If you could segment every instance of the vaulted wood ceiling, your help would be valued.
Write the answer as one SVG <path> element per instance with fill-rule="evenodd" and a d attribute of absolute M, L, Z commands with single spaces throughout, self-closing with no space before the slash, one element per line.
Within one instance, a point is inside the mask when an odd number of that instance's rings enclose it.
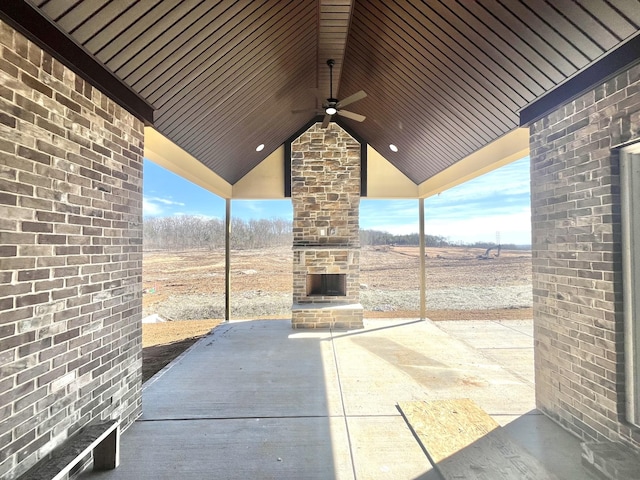
<path fill-rule="evenodd" d="M 417 185 L 518 126 L 520 110 L 638 34 L 640 23 L 639 0 L 290 0 L 247 0 L 243 1 L 183 0 L 33 0 L 29 2 L 154 107 L 154 127 L 233 185 L 295 132 L 317 115 L 321 99 L 329 96 L 328 58 L 335 58 L 334 95 L 342 99 L 362 89 L 368 96 L 347 108 L 368 117 L 362 124 L 342 117 L 340 122 L 380 152 Z M 398 145 L 398 152 L 390 152 L 389 144 Z M 260 153 L 255 150 L 258 144 L 266 145 Z"/>

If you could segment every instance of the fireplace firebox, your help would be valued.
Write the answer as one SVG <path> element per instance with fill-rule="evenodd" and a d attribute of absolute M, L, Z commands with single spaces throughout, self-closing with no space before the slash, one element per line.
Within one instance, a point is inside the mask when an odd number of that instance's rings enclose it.
<path fill-rule="evenodd" d="M 346 274 L 307 274 L 307 296 L 346 296 Z"/>

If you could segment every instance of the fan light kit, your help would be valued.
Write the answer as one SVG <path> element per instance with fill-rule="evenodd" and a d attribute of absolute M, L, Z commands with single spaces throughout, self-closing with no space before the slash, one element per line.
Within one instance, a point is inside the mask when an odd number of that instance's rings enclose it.
<path fill-rule="evenodd" d="M 364 121 L 366 117 L 362 115 L 342 109 L 342 107 L 355 102 L 367 96 L 365 92 L 361 90 L 358 92 L 340 101 L 333 97 L 333 84 L 332 75 L 335 62 L 333 59 L 326 60 L 330 70 L 330 96 L 323 103 L 323 108 L 325 115 L 322 124 L 322 128 L 327 128 L 331 120 L 331 117 L 336 114 L 360 122 Z"/>

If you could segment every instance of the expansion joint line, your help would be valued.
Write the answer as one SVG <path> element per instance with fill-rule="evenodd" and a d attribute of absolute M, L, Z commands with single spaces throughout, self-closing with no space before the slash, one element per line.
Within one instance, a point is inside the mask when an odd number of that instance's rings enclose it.
<path fill-rule="evenodd" d="M 355 466 L 355 461 L 353 452 L 353 448 L 346 411 L 342 385 L 340 374 L 339 365 L 333 333 L 333 329 L 330 330 L 331 340 L 331 345 L 333 353 L 340 398 L 347 439 L 348 444 L 353 476 L 354 480 L 357 480 L 357 476 Z"/>
<path fill-rule="evenodd" d="M 327 415 L 289 415 L 273 416 L 267 415 L 265 416 L 247 416 L 225 417 L 212 417 L 208 416 L 194 417 L 178 417 L 156 418 L 141 418 L 136 420 L 137 423 L 164 422 L 201 421 L 215 421 L 238 420 L 259 420 L 282 419 L 299 419 L 332 418 Z"/>

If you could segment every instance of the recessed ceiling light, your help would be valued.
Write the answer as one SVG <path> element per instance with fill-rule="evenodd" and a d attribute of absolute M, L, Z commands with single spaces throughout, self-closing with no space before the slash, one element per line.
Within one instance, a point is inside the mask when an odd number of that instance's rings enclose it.
<path fill-rule="evenodd" d="M 390 150 L 394 152 L 398 152 L 398 147 L 396 145 L 392 144 L 389 145 Z"/>
<path fill-rule="evenodd" d="M 264 148 L 264 144 L 261 144 L 256 147 L 256 151 L 259 152 L 263 150 Z"/>

